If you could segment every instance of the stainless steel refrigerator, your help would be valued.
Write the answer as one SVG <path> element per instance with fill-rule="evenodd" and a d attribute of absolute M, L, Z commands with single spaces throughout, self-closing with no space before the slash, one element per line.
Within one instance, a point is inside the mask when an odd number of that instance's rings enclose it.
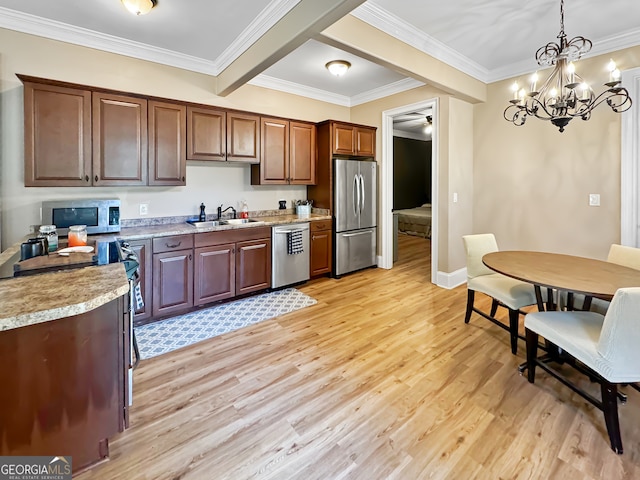
<path fill-rule="evenodd" d="M 340 275 L 371 266 L 376 265 L 376 223 L 377 187 L 376 164 L 374 160 L 354 160 L 334 158 L 334 191 L 335 237 L 334 275 Z"/>

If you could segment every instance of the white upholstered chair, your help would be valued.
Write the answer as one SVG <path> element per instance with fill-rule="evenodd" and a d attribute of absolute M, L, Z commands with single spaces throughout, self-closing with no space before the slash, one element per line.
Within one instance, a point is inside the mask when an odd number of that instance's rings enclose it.
<path fill-rule="evenodd" d="M 519 281 L 495 272 L 487 267 L 482 262 L 482 258 L 485 254 L 499 251 L 494 234 L 476 234 L 462 236 L 467 258 L 467 285 L 468 291 L 465 323 L 469 323 L 473 311 L 510 332 L 511 349 L 513 354 L 517 354 L 518 322 L 521 307 L 537 304 L 533 285 L 525 282 Z M 475 291 L 493 297 L 492 306 L 489 314 L 474 307 Z M 495 318 L 498 306 L 503 306 L 509 310 L 509 322 L 508 326 Z"/>
<path fill-rule="evenodd" d="M 616 244 L 612 244 L 609 251 L 607 259 L 608 262 L 635 269 L 640 271 L 640 249 L 634 247 L 624 246 Z M 571 301 L 566 300 L 566 292 L 562 292 L 561 295 L 560 305 L 567 304 L 571 309 L 575 305 L 581 306 L 581 310 L 590 310 L 604 315 L 609 307 L 609 301 L 596 298 L 586 298 L 582 295 L 574 295 Z"/>
<path fill-rule="evenodd" d="M 534 384 L 535 374 L 535 367 L 539 366 L 598 408 L 603 411 L 612 449 L 620 455 L 623 451 L 618 416 L 617 403 L 618 397 L 617 384 L 628 384 L 640 381 L 640 329 L 638 323 L 640 312 L 640 287 L 618 289 L 605 316 L 595 312 L 571 311 L 534 312 L 526 315 L 525 324 L 527 347 L 527 359 L 528 381 Z M 570 359 L 570 363 L 600 383 L 602 400 L 600 401 L 583 391 L 554 369 L 537 358 L 538 339 L 539 335 L 559 347 Z"/>

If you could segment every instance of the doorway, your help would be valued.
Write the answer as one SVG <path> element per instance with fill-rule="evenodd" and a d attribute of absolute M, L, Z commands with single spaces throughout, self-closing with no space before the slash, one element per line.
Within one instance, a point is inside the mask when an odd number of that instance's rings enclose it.
<path fill-rule="evenodd" d="M 409 115 L 413 113 L 427 110 L 431 111 L 433 129 L 431 147 L 431 203 L 432 207 L 431 230 L 431 282 L 437 285 L 438 260 L 438 139 L 439 135 L 438 122 L 438 98 L 383 111 L 382 116 L 382 154 L 381 177 L 381 258 L 378 263 L 379 267 L 389 269 L 393 267 L 394 239 L 395 232 L 393 222 L 393 140 L 394 118 Z"/>

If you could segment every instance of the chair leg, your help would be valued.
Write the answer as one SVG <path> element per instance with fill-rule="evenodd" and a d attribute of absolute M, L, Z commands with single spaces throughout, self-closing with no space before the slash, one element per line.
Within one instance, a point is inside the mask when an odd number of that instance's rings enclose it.
<path fill-rule="evenodd" d="M 475 292 L 474 290 L 468 289 L 468 294 L 466 311 L 465 318 L 465 323 L 469 323 L 473 309 L 474 298 Z"/>
<path fill-rule="evenodd" d="M 622 454 L 623 452 L 619 422 L 617 404 L 617 385 L 603 380 L 601 384 L 602 403 L 606 426 L 610 441 L 612 450 L 618 454 Z"/>
<path fill-rule="evenodd" d="M 494 299 L 493 299 L 491 308 L 490 312 L 490 316 L 493 317 L 495 317 L 499 304 L 498 300 Z"/>
<path fill-rule="evenodd" d="M 517 310 L 509 309 L 509 328 L 511 344 L 511 348 L 512 354 L 517 354 L 518 329 L 519 311 Z"/>
<path fill-rule="evenodd" d="M 534 383 L 535 377 L 535 370 L 538 345 L 538 334 L 531 330 L 525 328 L 526 338 L 526 346 L 527 368 L 527 375 L 529 383 Z"/>

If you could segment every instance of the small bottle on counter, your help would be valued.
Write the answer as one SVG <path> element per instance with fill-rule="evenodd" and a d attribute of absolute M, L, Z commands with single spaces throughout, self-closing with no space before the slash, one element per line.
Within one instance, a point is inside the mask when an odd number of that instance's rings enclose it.
<path fill-rule="evenodd" d="M 202 202 L 200 206 L 199 221 L 202 222 L 206 221 L 206 219 L 205 206 Z"/>
<path fill-rule="evenodd" d="M 55 252 L 58 248 L 58 236 L 56 228 L 56 225 L 41 225 L 39 228 L 39 234 L 38 236 L 42 238 L 46 238 L 48 243 L 48 252 Z"/>
<path fill-rule="evenodd" d="M 87 246 L 87 229 L 86 225 L 74 225 L 69 227 L 68 238 L 68 247 L 79 246 Z"/>
<path fill-rule="evenodd" d="M 241 211 L 240 218 L 249 218 L 249 212 L 247 203 L 243 200 L 242 204 L 243 203 Z"/>

